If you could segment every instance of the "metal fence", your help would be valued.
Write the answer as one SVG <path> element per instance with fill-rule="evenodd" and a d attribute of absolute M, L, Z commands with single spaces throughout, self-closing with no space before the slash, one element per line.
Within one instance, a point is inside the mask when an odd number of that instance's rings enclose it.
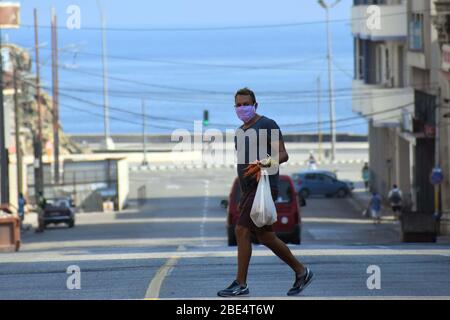
<path fill-rule="evenodd" d="M 87 212 L 92 211 L 103 211 L 103 201 L 110 200 L 114 202 L 116 209 L 118 205 L 118 182 L 117 163 L 113 160 L 102 161 L 68 162 L 64 163 L 59 185 L 54 183 L 54 178 L 53 166 L 46 164 L 44 166 L 44 194 L 45 198 L 66 197 L 72 198 L 78 210 Z M 27 168 L 27 175 L 28 197 L 30 205 L 35 203 L 34 166 L 30 165 Z"/>

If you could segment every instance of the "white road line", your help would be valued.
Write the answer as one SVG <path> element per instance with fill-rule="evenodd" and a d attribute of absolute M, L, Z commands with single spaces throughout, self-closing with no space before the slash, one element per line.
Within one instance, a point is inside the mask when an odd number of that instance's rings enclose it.
<path fill-rule="evenodd" d="M 167 261 L 157 272 L 150 283 L 148 287 L 145 295 L 145 299 L 158 299 L 160 293 L 161 287 L 167 275 L 169 274 L 176 264 L 179 258 L 180 257 L 170 257 Z M 176 250 L 179 252 L 185 250 L 185 248 L 181 246 Z"/>
<path fill-rule="evenodd" d="M 125 219 L 117 219 L 111 220 L 105 219 L 101 219 L 93 221 L 79 221 L 78 225 L 90 225 L 113 224 L 130 224 L 135 223 L 133 224 L 142 223 L 203 223 L 223 223 L 226 221 L 226 217 L 205 217 L 207 218 L 199 217 L 166 217 L 164 218 L 149 218 L 129 219 L 123 218 Z"/>
<path fill-rule="evenodd" d="M 141 247 L 157 247 L 161 248 L 171 246 L 187 245 L 194 246 L 200 246 L 202 238 L 198 237 L 190 237 L 170 238 L 164 237 L 166 238 L 143 238 L 137 239 L 133 238 L 129 239 L 115 239 L 93 240 L 83 240 L 61 241 L 27 243 L 23 243 L 21 251 L 17 252 L 17 256 L 32 254 L 37 254 L 32 252 L 34 250 L 47 250 L 64 249 L 65 251 L 72 250 L 78 250 L 78 248 L 118 248 Z M 205 237 L 203 240 L 209 243 L 225 243 L 227 237 Z M 0 263 L 3 262 L 4 255 L 1 255 Z"/>
<path fill-rule="evenodd" d="M 334 218 L 320 218 L 308 217 L 306 218 L 302 218 L 302 222 L 315 223 L 323 223 L 342 224 L 373 224 L 373 220 L 361 219 L 354 219 Z M 386 219 L 382 222 L 387 223 L 394 223 L 394 221 L 390 219 Z"/>
<path fill-rule="evenodd" d="M 46 252 L 41 254 L 23 252 L 7 254 L 2 254 L 2 259 L 0 263 L 20 263 L 43 262 L 88 261 L 123 260 L 138 260 L 182 258 L 185 259 L 210 258 L 225 258 L 230 257 L 235 258 L 237 253 L 235 249 L 222 250 L 220 251 L 216 249 L 184 252 L 176 252 L 172 251 L 143 253 L 131 253 L 89 254 L 84 254 L 83 250 L 81 254 L 73 254 L 65 252 Z M 369 257 L 384 256 L 442 256 L 450 253 L 450 249 L 375 249 L 371 248 L 351 249 L 339 249 L 335 248 L 329 249 L 298 249 L 290 248 L 293 254 L 300 257 L 327 257 L 337 256 L 341 257 L 348 256 L 365 256 Z M 265 249 L 255 249 L 252 254 L 253 257 L 273 257 L 272 251 Z"/>
<path fill-rule="evenodd" d="M 254 299 L 261 300 L 369 300 L 367 301 L 374 300 L 450 300 L 450 296 L 314 296 L 280 297 L 267 297 L 249 296 L 244 297 L 232 298 L 205 297 L 192 297 L 188 298 L 184 297 L 180 298 L 163 298 L 160 300 L 181 300 L 179 299 L 188 300 L 256 300 Z"/>
<path fill-rule="evenodd" d="M 181 188 L 181 187 L 180 185 L 176 185 L 172 184 L 173 185 L 166 185 L 166 189 L 171 190 L 177 190 Z"/>
<path fill-rule="evenodd" d="M 204 200 L 202 214 L 203 212 L 202 221 L 200 227 L 200 235 L 203 248 L 207 245 L 205 237 L 205 224 L 207 220 L 207 216 L 209 203 L 209 180 L 204 180 L 203 183 L 204 183 L 205 195 Z"/>

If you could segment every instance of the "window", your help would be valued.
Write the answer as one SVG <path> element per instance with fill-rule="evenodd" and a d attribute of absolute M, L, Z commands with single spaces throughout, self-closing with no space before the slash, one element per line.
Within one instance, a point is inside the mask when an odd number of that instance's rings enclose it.
<path fill-rule="evenodd" d="M 410 18 L 409 33 L 409 48 L 412 50 L 422 51 L 423 49 L 423 21 L 424 19 L 423 14 L 419 14 L 413 13 Z"/>
<path fill-rule="evenodd" d="M 327 175 L 319 175 L 319 178 L 320 182 L 325 183 L 331 183 L 333 182 L 333 178 Z"/>
<path fill-rule="evenodd" d="M 291 203 L 292 199 L 293 191 L 289 182 L 289 181 L 280 178 L 278 188 L 279 191 L 278 196 L 275 202 L 278 203 Z M 238 182 L 238 184 L 236 184 L 235 195 L 236 203 L 239 203 L 241 196 L 241 191 L 240 187 Z"/>
<path fill-rule="evenodd" d="M 278 197 L 276 200 L 277 203 L 290 203 L 292 200 L 292 191 L 290 183 L 288 181 L 281 179 L 280 178 L 279 185 L 279 190 Z"/>

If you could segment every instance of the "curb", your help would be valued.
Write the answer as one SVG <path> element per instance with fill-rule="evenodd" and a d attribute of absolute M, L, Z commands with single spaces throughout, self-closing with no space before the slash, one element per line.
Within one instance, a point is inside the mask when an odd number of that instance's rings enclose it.
<path fill-rule="evenodd" d="M 162 171 L 168 171 L 191 170 L 218 169 L 235 169 L 237 164 L 208 164 L 204 163 L 202 164 L 194 164 L 160 165 L 130 165 L 128 169 L 132 172 L 139 172 Z M 362 164 L 369 161 L 364 159 L 341 160 L 331 162 L 317 162 L 317 165 L 338 164 Z M 282 164 L 281 167 L 291 166 L 298 166 L 307 165 L 307 161 L 302 162 L 290 162 Z"/>
<path fill-rule="evenodd" d="M 351 196 L 350 201 L 353 201 L 360 209 L 360 211 L 363 211 L 369 208 L 369 202 L 357 196 L 353 193 L 352 198 Z M 382 215 L 390 212 L 390 207 L 385 205 L 386 204 L 382 204 L 381 209 L 381 211 Z"/>

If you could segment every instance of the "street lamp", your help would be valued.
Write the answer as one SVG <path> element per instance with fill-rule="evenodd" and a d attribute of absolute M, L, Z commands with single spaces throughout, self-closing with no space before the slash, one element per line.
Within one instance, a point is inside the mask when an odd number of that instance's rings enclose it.
<path fill-rule="evenodd" d="M 7 141 L 6 138 L 10 133 L 5 131 L 6 127 L 6 116 L 3 93 L 4 86 L 3 81 L 3 69 L 2 54 L 0 50 L 0 204 L 5 203 L 9 204 L 10 200 L 9 187 L 9 162 L 8 157 L 9 157 Z M 2 48 L 2 37 L 1 30 L 8 28 L 18 28 L 20 23 L 20 3 L 0 3 L 0 49 Z"/>
<path fill-rule="evenodd" d="M 103 86 L 104 108 L 104 136 L 105 142 L 104 140 L 105 145 L 104 146 L 106 150 L 114 149 L 114 144 L 112 139 L 110 135 L 109 114 L 109 108 L 108 85 L 108 73 L 106 40 L 105 27 L 106 27 L 105 14 L 102 6 L 100 0 L 97 0 L 97 4 L 99 9 L 101 21 L 102 47 L 102 54 L 103 76 Z"/>
<path fill-rule="evenodd" d="M 323 0 L 317 0 L 320 6 L 325 9 L 326 13 L 327 39 L 327 48 L 328 70 L 329 86 L 330 120 L 331 142 L 331 159 L 332 163 L 335 159 L 336 147 L 336 131 L 335 112 L 334 89 L 333 75 L 332 64 L 332 39 L 330 27 L 330 22 L 329 11 L 338 4 L 342 0 L 336 0 L 332 3 L 328 4 Z"/>

